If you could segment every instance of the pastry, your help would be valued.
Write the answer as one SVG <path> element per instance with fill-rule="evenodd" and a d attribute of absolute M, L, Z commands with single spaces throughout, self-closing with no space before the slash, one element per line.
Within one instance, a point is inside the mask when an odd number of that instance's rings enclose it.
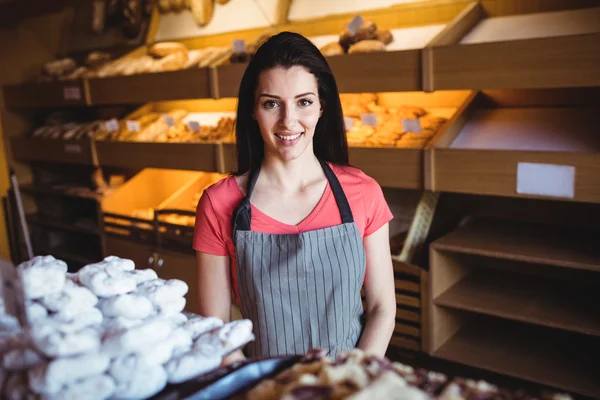
<path fill-rule="evenodd" d="M 105 317 L 122 317 L 130 319 L 145 319 L 153 312 L 153 304 L 146 298 L 129 294 L 125 294 L 101 300 L 98 306 L 102 313 Z"/>
<path fill-rule="evenodd" d="M 184 9 L 186 5 L 184 0 L 169 0 L 170 3 L 170 7 L 171 11 L 176 12 L 180 12 Z"/>
<path fill-rule="evenodd" d="M 157 311 L 161 314 L 167 315 L 171 315 L 180 314 L 184 310 L 186 303 L 185 297 L 180 297 L 173 300 L 166 302 L 162 303 L 157 307 Z"/>
<path fill-rule="evenodd" d="M 161 13 L 167 13 L 171 11 L 170 7 L 171 5 L 170 0 L 158 0 L 158 8 Z"/>
<path fill-rule="evenodd" d="M 203 334 L 218 328 L 222 327 L 224 324 L 222 320 L 218 318 L 214 317 L 202 317 L 198 316 L 188 320 L 183 326 L 183 329 L 190 333 L 193 340 L 195 340 Z"/>
<path fill-rule="evenodd" d="M 67 333 L 58 329 L 50 324 L 38 324 L 31 332 L 31 339 L 34 346 L 45 355 L 49 357 L 60 357 L 81 354 L 91 352 L 97 350 L 100 346 L 100 336 L 97 331 L 90 329 L 86 329 L 73 333 Z"/>
<path fill-rule="evenodd" d="M 340 55 L 344 54 L 344 50 L 341 45 L 337 42 L 334 42 L 327 45 L 326 45 L 320 49 L 321 53 L 325 56 L 333 56 Z"/>
<path fill-rule="evenodd" d="M 93 400 L 107 400 L 113 397 L 116 391 L 116 383 L 114 379 L 107 375 L 103 374 L 86 378 L 70 383 L 65 386 L 58 392 L 54 394 L 46 394 L 43 396 L 43 400 L 65 400 L 63 399 L 78 400 L 89 399 L 93 395 Z"/>
<path fill-rule="evenodd" d="M 36 302 L 28 302 L 26 306 L 26 311 L 29 322 L 33 323 L 38 320 L 46 318 L 48 314 L 48 310 L 40 304 Z"/>
<path fill-rule="evenodd" d="M 381 42 L 377 40 L 364 40 L 351 45 L 348 51 L 348 54 L 363 53 L 385 51 L 385 45 Z"/>
<path fill-rule="evenodd" d="M 222 358 L 220 355 L 213 353 L 206 353 L 202 350 L 193 350 L 174 358 L 164 365 L 168 376 L 168 382 L 172 384 L 180 383 L 194 378 L 217 368 L 222 363 Z"/>
<path fill-rule="evenodd" d="M 194 343 L 194 350 L 201 350 L 207 353 L 215 353 L 224 356 L 242 347 L 254 339 L 252 331 L 253 325 L 250 320 L 233 321 L 200 336 Z"/>
<path fill-rule="evenodd" d="M 156 366 L 147 365 L 138 357 L 133 355 L 115 360 L 110 367 L 109 374 L 117 381 L 117 388 L 114 399 L 143 399 L 151 397 L 162 390 L 167 385 L 167 375 L 164 368 L 160 365 Z"/>
<path fill-rule="evenodd" d="M 17 268 L 17 270 L 23 282 L 24 295 L 28 299 L 37 299 L 52 294 L 60 292 L 63 288 L 65 283 L 65 275 L 67 271 L 67 266 L 64 261 L 58 260 L 51 256 L 37 256 L 29 261 L 20 264 Z"/>
<path fill-rule="evenodd" d="M 172 324 L 163 319 L 155 318 L 129 328 L 125 328 L 111 333 L 104 337 L 102 345 L 102 352 L 114 356 L 130 353 L 141 352 L 153 345 L 167 338 L 173 329 Z"/>
<path fill-rule="evenodd" d="M 103 320 L 102 312 L 98 309 L 93 307 L 75 314 L 63 314 L 62 312 L 56 313 L 46 319 L 35 323 L 34 326 L 41 324 L 49 324 L 59 331 L 67 333 L 71 333 L 80 331 L 85 328 L 101 324 Z"/>
<path fill-rule="evenodd" d="M 148 298 L 156 307 L 160 307 L 163 304 L 165 304 L 182 297 L 187 293 L 189 289 L 188 285 L 184 282 L 176 279 L 172 279 L 167 281 L 160 279 L 146 282 L 139 285 L 135 291 L 134 294 Z"/>
<path fill-rule="evenodd" d="M 173 42 L 160 42 L 162 43 L 157 43 L 151 46 L 149 50 L 149 54 L 156 57 L 164 57 L 177 52 L 188 53 L 187 47 L 181 43 Z"/>
<path fill-rule="evenodd" d="M 386 45 L 390 44 L 393 40 L 393 36 L 391 31 L 386 29 L 387 30 L 384 30 L 378 29 L 376 35 L 377 40 L 378 40 Z"/>
<path fill-rule="evenodd" d="M 121 269 L 118 263 L 102 262 L 95 264 L 91 264 L 84 267 L 79 271 L 79 279 L 81 283 L 90 289 L 96 296 L 103 297 L 109 297 L 121 294 L 125 294 L 134 291 L 137 285 L 135 280 L 126 275 L 126 271 Z"/>
<path fill-rule="evenodd" d="M 377 40 L 377 26 L 374 22 L 370 21 L 364 21 L 363 25 L 360 27 L 355 36 L 355 42 L 358 42 L 366 40 Z"/>
<path fill-rule="evenodd" d="M 188 60 L 187 53 L 178 52 L 167 55 L 156 62 L 157 69 L 152 72 L 161 72 L 174 71 L 184 69 L 186 65 Z"/>
<path fill-rule="evenodd" d="M 157 272 L 150 268 L 145 269 L 138 269 L 128 272 L 127 276 L 133 279 L 138 285 L 145 282 L 153 280 L 158 278 Z"/>
<path fill-rule="evenodd" d="M 60 292 L 45 296 L 40 299 L 42 305 L 52 312 L 59 313 L 65 318 L 71 318 L 81 312 L 93 307 L 97 304 L 98 300 L 97 296 L 90 290 L 88 288 L 76 285 L 71 280 L 67 279 L 66 283 L 62 291 Z"/>
<path fill-rule="evenodd" d="M 198 25 L 201 26 L 205 26 L 209 23 L 212 18 L 214 10 L 213 0 L 191 0 L 191 10 Z"/>
<path fill-rule="evenodd" d="M 230 0 L 216 0 L 218 4 L 223 5 L 227 4 Z"/>
<path fill-rule="evenodd" d="M 108 53 L 100 51 L 94 51 L 90 53 L 89 53 L 85 60 L 85 63 L 88 67 L 93 68 L 97 68 L 111 60 L 111 56 Z"/>

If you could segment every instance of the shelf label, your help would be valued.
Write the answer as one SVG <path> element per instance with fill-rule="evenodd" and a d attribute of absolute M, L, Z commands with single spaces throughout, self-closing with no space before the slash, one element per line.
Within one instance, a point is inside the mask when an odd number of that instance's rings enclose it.
<path fill-rule="evenodd" d="M 344 117 L 344 122 L 346 131 L 349 131 L 353 129 L 354 125 L 354 118 L 350 117 Z"/>
<path fill-rule="evenodd" d="M 126 122 L 127 130 L 131 132 L 139 132 L 141 131 L 141 127 L 139 122 L 137 121 L 127 120 Z"/>
<path fill-rule="evenodd" d="M 349 32 L 352 36 L 356 35 L 361 27 L 363 26 L 364 22 L 363 17 L 359 14 L 358 14 L 347 24 L 347 28 Z"/>
<path fill-rule="evenodd" d="M 575 167 L 563 165 L 532 163 L 522 162 L 517 164 L 517 186 L 516 190 L 518 194 L 566 198 L 574 198 L 575 186 Z"/>
<path fill-rule="evenodd" d="M 403 119 L 402 122 L 403 131 L 408 132 L 418 133 L 422 133 L 422 130 L 419 119 Z"/>
<path fill-rule="evenodd" d="M 64 147 L 64 149 L 65 153 L 70 154 L 80 154 L 82 153 L 82 149 L 81 145 L 77 144 L 66 144 Z"/>
<path fill-rule="evenodd" d="M 360 116 L 362 123 L 366 126 L 378 126 L 377 115 L 373 113 L 369 113 L 367 114 L 361 114 Z"/>
<path fill-rule="evenodd" d="M 246 45 L 245 40 L 233 40 L 232 47 L 233 54 L 234 53 L 242 53 L 246 52 Z"/>
<path fill-rule="evenodd" d="M 67 86 L 63 88 L 63 94 L 64 100 L 70 100 L 77 101 L 81 100 L 81 88 L 78 86 Z"/>
<path fill-rule="evenodd" d="M 8 262 L 0 260 L 0 285 L 1 283 L 0 293 L 4 302 L 4 309 L 5 313 L 16 318 L 20 325 L 25 328 L 28 326 L 28 322 L 25 299 L 22 282 L 15 266 Z"/>
<path fill-rule="evenodd" d="M 113 119 L 106 121 L 105 122 L 105 129 L 109 132 L 115 132 L 119 130 L 119 125 L 117 120 L 113 118 Z"/>
<path fill-rule="evenodd" d="M 163 117 L 165 124 L 169 127 L 174 127 L 175 125 L 175 121 L 173 116 L 168 114 L 163 115 Z"/>
<path fill-rule="evenodd" d="M 189 130 L 194 132 L 198 132 L 201 130 L 201 126 L 199 122 L 194 120 L 190 120 L 187 124 Z"/>

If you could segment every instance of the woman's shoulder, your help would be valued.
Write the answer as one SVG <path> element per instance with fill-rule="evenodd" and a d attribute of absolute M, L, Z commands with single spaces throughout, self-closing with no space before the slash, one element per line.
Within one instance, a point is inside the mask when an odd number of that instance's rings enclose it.
<path fill-rule="evenodd" d="M 237 183 L 236 176 L 228 175 L 219 181 L 206 188 L 204 192 L 204 196 L 207 196 L 214 207 L 217 205 L 229 206 L 231 204 L 237 204 L 243 196 L 243 194 Z"/>
<path fill-rule="evenodd" d="M 346 186 L 350 185 L 360 187 L 367 189 L 379 186 L 378 182 L 373 178 L 368 175 L 358 168 L 346 165 L 342 165 L 332 164 L 332 168 L 338 179 L 342 185 Z"/>

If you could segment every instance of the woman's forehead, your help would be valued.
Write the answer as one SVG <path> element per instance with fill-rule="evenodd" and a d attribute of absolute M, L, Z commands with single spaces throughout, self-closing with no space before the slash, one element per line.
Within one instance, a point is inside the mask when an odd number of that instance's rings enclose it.
<path fill-rule="evenodd" d="M 257 88 L 257 95 L 264 94 L 274 95 L 280 97 L 293 97 L 299 94 L 310 92 L 317 93 L 318 86 L 316 77 L 305 68 L 301 66 L 294 66 L 290 68 L 278 67 L 262 71 L 259 77 Z"/>

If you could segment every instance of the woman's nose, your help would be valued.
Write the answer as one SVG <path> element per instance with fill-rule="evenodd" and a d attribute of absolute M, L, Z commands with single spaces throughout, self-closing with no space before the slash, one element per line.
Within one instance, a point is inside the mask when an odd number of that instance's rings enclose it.
<path fill-rule="evenodd" d="M 291 106 L 285 106 L 282 110 L 282 125 L 286 128 L 291 128 L 295 125 L 297 117 L 296 112 L 296 110 Z"/>

